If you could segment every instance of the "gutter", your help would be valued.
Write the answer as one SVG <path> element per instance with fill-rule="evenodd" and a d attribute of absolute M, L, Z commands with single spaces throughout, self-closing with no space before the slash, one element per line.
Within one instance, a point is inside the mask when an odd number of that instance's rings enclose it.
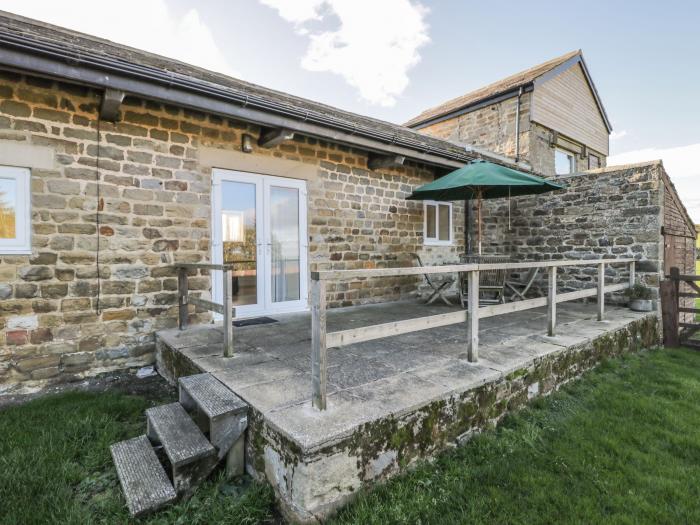
<path fill-rule="evenodd" d="M 369 151 L 402 155 L 420 162 L 446 168 L 457 168 L 476 158 L 496 159 L 493 155 L 468 153 L 458 147 L 451 151 L 369 126 L 353 124 L 341 119 L 313 110 L 306 110 L 285 102 L 276 102 L 256 94 L 247 93 L 183 75 L 164 71 L 154 67 L 130 63 L 106 56 L 86 55 L 69 51 L 57 44 L 35 41 L 24 36 L 0 34 L 0 65 L 18 70 L 105 89 L 116 89 L 141 97 L 207 112 L 232 117 L 263 126 L 285 128 L 303 134 L 353 146 Z M 507 163 L 513 165 L 512 158 Z"/>
<path fill-rule="evenodd" d="M 421 129 L 428 126 L 463 115 L 464 114 L 492 105 L 525 93 L 533 91 L 535 85 L 532 82 L 498 93 L 470 104 L 468 104 L 450 112 L 433 117 L 420 121 L 412 123 L 407 127 L 414 129 Z"/>

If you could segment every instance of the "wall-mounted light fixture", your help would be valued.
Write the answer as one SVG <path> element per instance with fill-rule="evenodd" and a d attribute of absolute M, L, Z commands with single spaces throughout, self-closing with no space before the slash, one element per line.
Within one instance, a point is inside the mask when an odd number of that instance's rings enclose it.
<path fill-rule="evenodd" d="M 242 144 L 241 148 L 243 152 L 247 153 L 251 153 L 253 150 L 253 137 L 249 134 L 243 134 L 242 137 Z"/>

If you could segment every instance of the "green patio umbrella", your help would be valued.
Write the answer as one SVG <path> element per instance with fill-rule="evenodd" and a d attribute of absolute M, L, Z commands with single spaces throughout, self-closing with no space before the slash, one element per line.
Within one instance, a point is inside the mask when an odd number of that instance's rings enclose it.
<path fill-rule="evenodd" d="M 479 255 L 481 252 L 481 207 L 483 199 L 490 199 L 544 193 L 566 187 L 552 182 L 542 178 L 497 164 L 481 160 L 476 160 L 430 183 L 417 188 L 407 199 L 412 200 L 432 200 L 441 201 L 466 200 L 477 199 L 477 221 L 478 225 L 477 234 Z"/>

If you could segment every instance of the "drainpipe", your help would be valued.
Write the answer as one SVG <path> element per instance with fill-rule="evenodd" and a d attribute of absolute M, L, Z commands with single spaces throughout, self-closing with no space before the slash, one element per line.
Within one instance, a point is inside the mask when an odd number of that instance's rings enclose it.
<path fill-rule="evenodd" d="M 519 150 L 520 136 L 519 138 L 520 130 L 520 117 L 521 97 L 523 93 L 523 88 L 522 85 L 519 89 L 517 97 L 516 108 L 515 136 L 515 163 L 519 162 Z"/>

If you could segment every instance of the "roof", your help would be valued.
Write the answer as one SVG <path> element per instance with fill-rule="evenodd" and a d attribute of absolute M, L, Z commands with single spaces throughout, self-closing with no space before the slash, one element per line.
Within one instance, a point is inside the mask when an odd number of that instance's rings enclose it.
<path fill-rule="evenodd" d="M 419 161 L 446 167 L 459 166 L 476 158 L 485 158 L 499 163 L 515 164 L 502 156 L 479 150 L 468 150 L 463 146 L 423 134 L 403 126 L 368 117 L 257 85 L 168 58 L 82 33 L 0 11 L 0 68 L 9 68 L 76 82 L 100 88 L 120 89 L 130 94 L 205 110 L 264 125 L 271 123 L 305 134 L 352 145 L 365 144 L 368 151 L 391 151 Z"/>
<path fill-rule="evenodd" d="M 405 126 L 419 128 L 436 121 L 466 113 L 488 103 L 493 103 L 502 97 L 509 98 L 516 95 L 520 88 L 529 88 L 539 80 L 550 78 L 552 73 L 558 74 L 580 62 L 609 133 L 612 129 L 604 108 L 593 83 L 582 55 L 581 49 L 565 54 L 515 74 L 476 90 L 450 100 L 427 110 L 405 123 Z"/>

